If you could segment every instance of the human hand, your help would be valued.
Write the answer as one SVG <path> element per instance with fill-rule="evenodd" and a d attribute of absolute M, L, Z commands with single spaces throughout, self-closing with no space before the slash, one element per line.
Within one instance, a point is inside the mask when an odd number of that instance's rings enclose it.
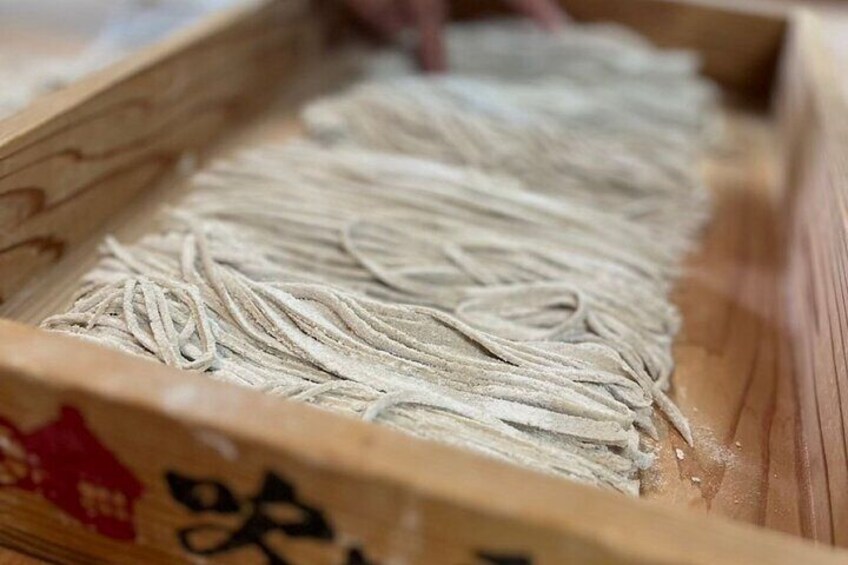
<path fill-rule="evenodd" d="M 418 58 L 423 69 L 429 71 L 444 71 L 447 65 L 443 36 L 443 28 L 447 13 L 447 0 L 345 0 L 352 10 L 379 33 L 388 38 L 394 37 L 405 28 L 412 26 L 417 28 L 419 33 Z M 565 23 L 567 17 L 554 0 L 505 0 L 517 10 L 531 18 L 542 28 L 548 30 L 556 30 Z"/>

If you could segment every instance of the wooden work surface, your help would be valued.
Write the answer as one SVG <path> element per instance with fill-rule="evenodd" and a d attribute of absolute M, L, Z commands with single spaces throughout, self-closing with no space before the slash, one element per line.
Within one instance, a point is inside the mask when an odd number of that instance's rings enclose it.
<path fill-rule="evenodd" d="M 676 342 L 673 397 L 691 422 L 696 443 L 692 449 L 676 434 L 668 434 L 666 425 L 658 462 L 645 481 L 646 496 L 701 512 L 711 512 L 795 534 L 802 532 L 798 503 L 799 479 L 796 470 L 796 401 L 785 334 L 781 331 L 778 290 L 781 270 L 776 152 L 773 143 L 773 128 L 757 117 L 734 115 L 729 118 L 726 143 L 706 162 L 706 176 L 713 194 L 714 216 L 705 233 L 700 248 L 692 254 L 674 297 L 684 316 L 683 329 Z"/>
<path fill-rule="evenodd" d="M 705 175 L 714 194 L 714 218 L 707 230 L 701 249 L 692 255 L 675 298 L 684 315 L 684 329 L 678 340 L 673 395 L 693 424 L 697 445 L 690 449 L 679 436 L 660 425 L 663 438 L 658 447 L 658 464 L 644 482 L 647 497 L 702 512 L 712 512 L 798 534 L 797 480 L 794 471 L 794 406 L 779 359 L 779 337 L 773 319 L 773 270 L 777 248 L 773 193 L 774 149 L 770 143 L 770 125 L 762 118 L 735 113 L 727 115 L 725 139 L 705 163 Z M 67 307 L 79 276 L 91 267 L 97 256 L 97 243 L 105 232 L 115 233 L 122 241 L 130 241 L 153 228 L 155 211 L 185 190 L 185 182 L 174 178 L 159 189 L 141 196 L 100 234 L 63 261 L 52 273 L 0 307 L 0 315 L 33 324 Z M 267 140 L 282 141 L 299 131 L 292 110 L 307 94 L 325 90 L 336 81 L 321 77 L 304 77 L 304 83 L 311 81 L 294 100 L 287 99 L 215 154 L 224 154 L 236 147 Z M 683 460 L 677 460 L 675 449 L 683 450 Z"/>

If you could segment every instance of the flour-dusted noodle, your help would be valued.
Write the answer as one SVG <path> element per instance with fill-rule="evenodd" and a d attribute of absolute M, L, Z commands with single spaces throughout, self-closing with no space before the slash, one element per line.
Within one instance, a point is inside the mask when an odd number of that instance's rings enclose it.
<path fill-rule="evenodd" d="M 463 76 L 381 79 L 311 105 L 303 114 L 309 137 L 286 144 L 254 147 L 204 169 L 193 178 L 193 189 L 159 221 L 159 229 L 129 246 L 107 239 L 98 265 L 85 276 L 72 309 L 46 320 L 43 326 L 226 381 L 347 414 L 564 477 L 633 494 L 639 491 L 639 473 L 654 460 L 643 438 L 656 435 L 652 414 L 658 409 L 690 443 L 689 424 L 667 395 L 674 365 L 670 347 L 681 320 L 668 296 L 681 263 L 709 209 L 696 165 L 710 135 L 713 90 L 694 75 L 695 61 L 686 54 L 658 52 L 634 36 L 607 27 L 549 37 L 497 24 L 450 32 L 449 45 Z M 529 52 L 553 57 L 525 64 Z M 562 61 L 564 52 L 583 59 Z M 665 91 L 666 104 L 652 99 Z M 387 56 L 377 66 L 392 66 Z"/>

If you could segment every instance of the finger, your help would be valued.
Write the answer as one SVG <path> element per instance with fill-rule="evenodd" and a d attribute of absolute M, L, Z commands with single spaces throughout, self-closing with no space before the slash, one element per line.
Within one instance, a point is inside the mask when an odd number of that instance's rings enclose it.
<path fill-rule="evenodd" d="M 419 31 L 418 55 L 421 66 L 427 72 L 439 72 L 447 69 L 447 59 L 444 42 L 443 30 L 446 17 L 446 5 L 444 0 L 410 0 L 408 5 Z"/>
<path fill-rule="evenodd" d="M 568 21 L 568 17 L 563 9 L 559 7 L 558 3 L 554 0 L 507 0 L 517 10 L 528 16 L 544 29 L 550 31 L 554 31 L 559 29 Z"/>

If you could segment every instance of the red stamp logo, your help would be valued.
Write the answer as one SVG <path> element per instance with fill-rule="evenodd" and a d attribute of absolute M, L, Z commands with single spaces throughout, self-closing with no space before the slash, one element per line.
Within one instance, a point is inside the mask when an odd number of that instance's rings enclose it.
<path fill-rule="evenodd" d="M 24 433 L 11 422 L 0 416 L 0 487 L 18 488 L 39 494 L 56 506 L 90 528 L 107 537 L 122 540 L 134 540 L 136 536 L 134 524 L 134 505 L 143 492 L 143 486 L 136 478 L 88 429 L 79 411 L 69 406 L 62 406 L 59 419 L 29 433 Z"/>

